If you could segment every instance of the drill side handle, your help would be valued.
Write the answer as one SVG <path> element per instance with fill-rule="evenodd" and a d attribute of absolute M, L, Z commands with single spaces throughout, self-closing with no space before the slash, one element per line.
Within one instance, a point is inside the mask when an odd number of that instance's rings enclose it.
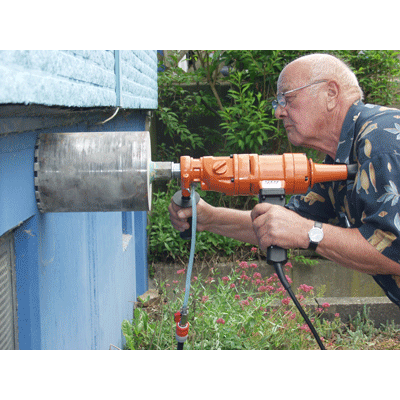
<path fill-rule="evenodd" d="M 260 189 L 259 196 L 259 203 L 267 203 L 284 206 L 286 202 L 284 189 Z M 287 262 L 287 250 L 282 248 L 278 246 L 270 246 L 267 250 L 267 260 L 268 264 L 273 265 L 277 263 L 283 264 Z"/>
<path fill-rule="evenodd" d="M 175 193 L 172 199 L 174 203 L 183 208 L 190 208 L 192 203 L 191 200 L 191 196 L 187 197 L 182 195 L 182 191 L 180 190 Z M 183 232 L 180 232 L 180 237 L 185 240 L 187 240 L 191 239 L 192 231 L 192 217 L 189 217 L 188 220 L 189 224 L 189 228 Z M 196 205 L 200 200 L 200 195 L 196 192 L 195 191 L 195 195 Z"/>

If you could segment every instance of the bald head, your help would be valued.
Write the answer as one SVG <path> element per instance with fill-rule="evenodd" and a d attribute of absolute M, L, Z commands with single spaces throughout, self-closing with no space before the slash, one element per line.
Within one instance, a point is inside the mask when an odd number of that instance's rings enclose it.
<path fill-rule="evenodd" d="M 311 54 L 299 58 L 288 64 L 282 71 L 278 80 L 278 87 L 280 88 L 286 86 L 287 76 L 294 74 L 306 84 L 309 82 L 325 79 L 336 81 L 342 90 L 342 94 L 347 98 L 348 97 L 353 101 L 363 98 L 363 93 L 355 75 L 345 63 L 336 57 L 326 54 Z"/>

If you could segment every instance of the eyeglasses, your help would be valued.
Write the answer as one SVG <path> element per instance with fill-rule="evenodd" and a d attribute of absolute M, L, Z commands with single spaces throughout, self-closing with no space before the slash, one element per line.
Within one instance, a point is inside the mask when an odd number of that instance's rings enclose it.
<path fill-rule="evenodd" d="M 279 105 L 284 108 L 286 107 L 287 103 L 285 97 L 286 94 L 294 92 L 308 87 L 317 84 L 325 82 L 327 82 L 327 80 L 319 80 L 298 88 L 287 91 L 283 93 L 282 92 L 278 92 L 276 100 L 273 100 L 272 105 L 273 109 L 276 110 L 278 106 Z"/>

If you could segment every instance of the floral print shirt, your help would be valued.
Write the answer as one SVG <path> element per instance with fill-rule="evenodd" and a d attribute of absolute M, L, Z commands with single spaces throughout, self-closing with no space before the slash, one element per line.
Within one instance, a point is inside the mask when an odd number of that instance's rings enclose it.
<path fill-rule="evenodd" d="M 324 163 L 333 163 L 358 164 L 358 171 L 354 180 L 323 183 L 314 185 L 306 194 L 293 196 L 286 206 L 307 218 L 344 227 L 358 228 L 363 237 L 382 254 L 400 264 L 400 202 L 400 110 L 377 105 L 365 104 L 359 101 L 351 106 L 344 121 L 338 146 L 335 160 L 327 156 Z M 400 306 L 400 276 L 380 275 L 373 275 L 375 281 L 380 285 L 391 300 Z"/>

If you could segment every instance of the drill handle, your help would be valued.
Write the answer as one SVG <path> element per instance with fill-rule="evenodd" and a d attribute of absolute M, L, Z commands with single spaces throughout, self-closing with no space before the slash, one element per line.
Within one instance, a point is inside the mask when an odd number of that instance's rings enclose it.
<path fill-rule="evenodd" d="M 284 206 L 286 202 L 284 189 L 261 189 L 259 193 L 259 203 L 267 203 Z M 273 265 L 277 263 L 283 264 L 287 262 L 287 250 L 282 248 L 278 246 L 270 246 L 267 250 L 267 260 L 268 264 Z"/>
<path fill-rule="evenodd" d="M 175 193 L 172 200 L 174 201 L 174 203 L 183 208 L 190 208 L 192 203 L 191 200 L 191 196 L 187 197 L 182 195 L 182 191 L 180 190 Z M 185 240 L 187 240 L 191 239 L 192 231 L 192 217 L 188 217 L 189 228 L 183 232 L 180 232 L 180 237 Z M 200 195 L 196 192 L 195 191 L 195 195 L 196 205 L 200 200 Z"/>

